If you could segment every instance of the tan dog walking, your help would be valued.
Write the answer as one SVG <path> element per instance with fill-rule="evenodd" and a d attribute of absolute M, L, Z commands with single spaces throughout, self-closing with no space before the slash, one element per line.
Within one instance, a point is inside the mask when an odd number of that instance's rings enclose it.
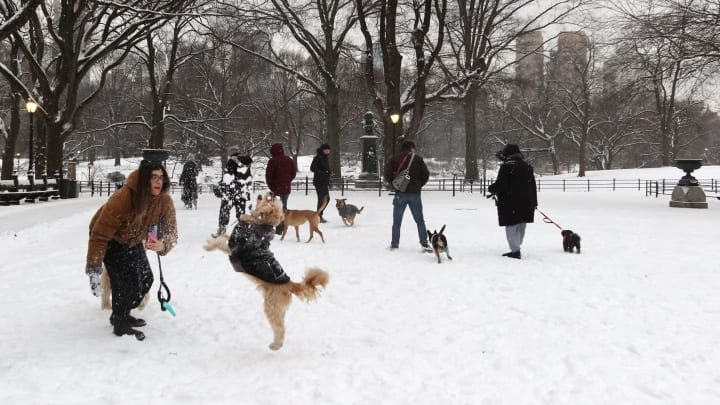
<path fill-rule="evenodd" d="M 307 210 L 284 210 L 284 228 L 282 232 L 281 240 L 283 241 L 290 226 L 295 228 L 297 242 L 300 242 L 299 233 L 299 226 L 307 222 L 309 225 L 310 235 L 306 243 L 309 243 L 313 238 L 315 231 L 320 236 L 323 243 L 325 242 L 323 234 L 318 227 L 321 220 L 320 213 L 323 212 L 329 201 L 329 197 L 326 197 L 321 207 L 317 211 Z"/>

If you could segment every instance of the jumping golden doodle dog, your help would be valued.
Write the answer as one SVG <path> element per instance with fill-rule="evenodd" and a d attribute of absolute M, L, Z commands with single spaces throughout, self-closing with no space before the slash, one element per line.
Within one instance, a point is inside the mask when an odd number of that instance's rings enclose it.
<path fill-rule="evenodd" d="M 256 207 L 249 215 L 243 215 L 230 236 L 222 235 L 208 241 L 204 248 L 209 251 L 219 250 L 227 254 L 235 271 L 244 273 L 251 281 L 255 283 L 264 296 L 264 313 L 275 335 L 269 349 L 278 350 L 283 346 L 285 334 L 285 316 L 293 295 L 307 302 L 315 300 L 319 296 L 320 290 L 325 288 L 329 280 L 328 272 L 317 268 L 308 269 L 302 282 L 298 283 L 291 280 L 269 249 L 270 243 L 275 234 L 275 227 L 283 218 L 282 203 L 270 193 L 263 196 L 258 196 Z"/>
<path fill-rule="evenodd" d="M 326 197 L 321 208 L 316 211 L 308 210 L 284 210 L 284 228 L 280 240 L 284 240 L 284 239 L 288 230 L 292 225 L 295 229 L 297 242 L 300 242 L 299 233 L 299 226 L 307 222 L 309 225 L 310 235 L 306 243 L 309 243 L 313 238 L 315 232 L 319 234 L 323 243 L 325 242 L 323 234 L 319 229 L 320 217 L 320 213 L 327 205 L 330 197 Z"/>
<path fill-rule="evenodd" d="M 336 207 L 341 218 L 346 226 L 353 226 L 356 215 L 361 213 L 364 207 L 358 209 L 357 206 L 351 204 L 347 204 L 345 198 L 340 199 L 336 199 Z"/>
<path fill-rule="evenodd" d="M 440 255 L 443 251 L 449 260 L 453 260 L 449 253 L 449 249 L 446 236 L 443 233 L 445 229 L 445 225 L 444 224 L 439 232 L 435 231 L 432 233 L 429 231 L 427 231 L 429 241 L 433 251 L 437 258 L 438 264 L 442 263 L 441 262 Z"/>
<path fill-rule="evenodd" d="M 103 291 L 101 298 L 101 310 L 111 310 L 112 308 L 111 300 L 112 292 L 110 277 L 107 271 L 103 265 L 103 270 L 101 274 L 100 280 Z M 146 294 L 141 301 L 136 309 L 143 310 L 148 301 L 150 294 Z"/>

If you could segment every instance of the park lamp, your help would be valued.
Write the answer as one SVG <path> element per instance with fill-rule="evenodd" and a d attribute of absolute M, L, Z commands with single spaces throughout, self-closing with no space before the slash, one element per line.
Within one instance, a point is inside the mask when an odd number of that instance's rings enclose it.
<path fill-rule="evenodd" d="M 389 115 L 391 116 L 390 117 L 391 121 L 393 124 L 397 124 L 398 123 L 400 118 L 400 114 L 398 113 L 393 113 Z"/>
<path fill-rule="evenodd" d="M 26 109 L 28 113 L 32 114 L 36 112 L 38 105 L 36 102 L 30 99 L 26 103 Z"/>

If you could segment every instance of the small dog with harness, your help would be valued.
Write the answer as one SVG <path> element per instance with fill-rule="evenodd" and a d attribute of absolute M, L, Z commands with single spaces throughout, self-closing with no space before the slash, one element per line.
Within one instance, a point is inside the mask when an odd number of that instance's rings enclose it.
<path fill-rule="evenodd" d="M 444 252 L 449 260 L 453 260 L 449 253 L 449 249 L 446 236 L 443 233 L 445 228 L 444 224 L 439 232 L 435 231 L 433 232 L 427 231 L 429 241 L 433 251 L 437 258 L 438 264 L 441 264 L 440 254 Z"/>
<path fill-rule="evenodd" d="M 565 229 L 560 232 L 563 238 L 563 249 L 565 252 L 572 253 L 575 248 L 578 255 L 581 253 L 581 239 L 579 235 L 570 230 Z"/>

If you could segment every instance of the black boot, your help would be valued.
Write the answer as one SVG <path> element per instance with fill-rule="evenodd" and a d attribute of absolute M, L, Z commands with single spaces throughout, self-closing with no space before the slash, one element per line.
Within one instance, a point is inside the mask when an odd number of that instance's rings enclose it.
<path fill-rule="evenodd" d="M 521 259 L 521 252 L 519 251 L 515 251 L 517 252 L 509 252 L 502 255 L 508 257 L 510 258 Z"/>
<path fill-rule="evenodd" d="M 113 332 L 116 336 L 131 335 L 135 336 L 137 340 L 142 341 L 146 336 L 141 332 L 131 328 L 134 326 L 143 326 L 138 323 L 146 324 L 144 320 L 135 318 L 129 315 L 129 314 L 121 316 L 114 314 L 110 316 L 110 321 L 113 326 Z"/>
<path fill-rule="evenodd" d="M 128 315 L 127 320 L 128 325 L 131 327 L 141 327 L 146 326 L 146 322 L 144 319 L 140 318 L 136 318 L 130 315 Z"/>
<path fill-rule="evenodd" d="M 143 332 L 133 329 L 129 325 L 125 324 L 126 325 L 115 325 L 113 328 L 113 332 L 116 336 L 131 335 L 135 336 L 136 339 L 140 341 L 144 340 L 145 336 Z"/>

